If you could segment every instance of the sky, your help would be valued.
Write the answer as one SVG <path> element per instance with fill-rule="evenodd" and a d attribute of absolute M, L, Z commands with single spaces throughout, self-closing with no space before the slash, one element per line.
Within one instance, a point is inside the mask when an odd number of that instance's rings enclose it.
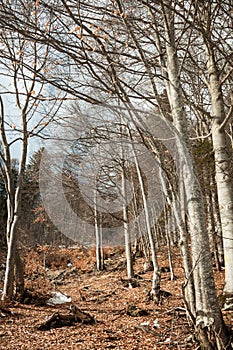
<path fill-rule="evenodd" d="M 20 128 L 20 113 L 16 104 L 14 92 L 12 84 L 12 78 L 2 75 L 0 70 L 0 92 L 3 100 L 4 106 L 4 113 L 6 122 L 10 124 L 6 127 L 8 140 L 11 142 L 20 137 L 20 133 L 15 130 L 13 126 Z M 35 151 L 42 147 L 42 142 L 38 137 L 29 138 L 29 145 L 27 161 L 28 161 Z M 11 148 L 12 158 L 18 158 L 19 160 L 21 149 L 22 144 L 20 140 L 12 143 Z M 37 119 L 33 117 L 34 124 L 39 119 L 39 115 Z M 30 122 L 29 125 L 30 127 Z"/>

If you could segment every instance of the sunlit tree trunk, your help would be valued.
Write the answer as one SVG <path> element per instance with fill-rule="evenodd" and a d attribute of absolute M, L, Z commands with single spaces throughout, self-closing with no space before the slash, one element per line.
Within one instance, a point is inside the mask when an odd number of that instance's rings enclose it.
<path fill-rule="evenodd" d="M 187 201 L 187 208 L 189 217 L 189 221 L 192 250 L 193 273 L 195 293 L 195 312 L 194 316 L 197 335 L 202 348 L 211 349 L 224 349 L 225 346 L 229 346 L 229 338 L 227 332 L 218 303 L 213 274 L 211 260 L 211 254 L 209 244 L 209 239 L 205 223 L 204 210 L 203 206 L 201 188 L 194 171 L 194 164 L 189 149 L 189 143 L 186 113 L 184 107 L 182 91 L 179 76 L 179 68 L 174 36 L 174 17 L 170 10 L 166 9 L 164 16 L 165 20 L 166 42 L 167 64 L 168 81 L 167 92 L 171 108 L 174 124 L 180 135 L 181 141 L 178 148 L 181 156 L 189 158 L 189 166 L 185 169 L 184 183 Z M 169 6 L 169 0 L 165 2 Z"/>
<path fill-rule="evenodd" d="M 214 56 L 213 49 L 210 44 L 206 49 L 207 66 L 209 78 L 209 90 L 211 101 L 213 118 L 212 133 L 212 138 L 215 161 L 215 175 L 217 186 L 218 198 L 221 222 L 223 241 L 225 265 L 225 282 L 224 293 L 233 295 L 233 190 L 232 171 L 230 168 L 230 162 L 231 156 L 229 147 L 226 136 L 224 122 L 226 117 L 225 113 L 220 81 L 218 71 Z"/>
<path fill-rule="evenodd" d="M 21 276 L 23 279 L 23 274 L 21 271 L 22 265 L 16 263 L 15 256 L 16 256 L 20 259 L 18 256 L 17 247 L 17 227 L 19 220 L 21 212 L 21 190 L 23 182 L 23 176 L 26 163 L 27 147 L 27 143 L 26 120 L 26 115 L 22 112 L 22 118 L 24 130 L 23 137 L 23 142 L 19 164 L 18 176 L 16 188 L 9 188 L 10 192 L 8 192 L 8 210 L 10 210 L 8 214 L 8 222 L 6 236 L 7 234 L 7 242 L 8 248 L 7 252 L 6 267 L 4 283 L 3 290 L 2 299 L 12 299 L 13 294 L 14 290 L 14 282 L 18 282 L 18 287 L 15 288 L 22 293 L 23 281 L 19 282 L 19 279 L 16 279 L 16 276 Z M 8 177 L 8 183 L 13 183 L 11 168 L 10 162 L 6 162 L 5 168 L 7 179 Z M 20 269 L 19 273 L 16 269 Z"/>

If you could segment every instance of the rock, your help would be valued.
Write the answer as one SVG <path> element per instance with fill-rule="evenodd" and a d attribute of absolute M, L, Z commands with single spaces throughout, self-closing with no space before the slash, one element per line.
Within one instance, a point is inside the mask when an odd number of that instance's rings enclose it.
<path fill-rule="evenodd" d="M 71 303 L 72 300 L 71 297 L 68 297 L 64 294 L 60 292 L 54 292 L 50 293 L 53 295 L 52 297 L 48 299 L 46 303 L 48 305 L 52 305 L 50 306 L 56 305 L 68 303 Z"/>

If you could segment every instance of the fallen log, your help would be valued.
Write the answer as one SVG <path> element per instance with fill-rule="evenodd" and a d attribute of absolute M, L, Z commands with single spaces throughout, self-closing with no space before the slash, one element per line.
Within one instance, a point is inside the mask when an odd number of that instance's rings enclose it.
<path fill-rule="evenodd" d="M 36 328 L 43 331 L 48 330 L 49 330 L 53 328 L 59 328 L 67 326 L 72 326 L 76 324 L 77 323 L 87 324 L 91 324 L 95 323 L 95 321 L 94 317 L 87 313 L 80 310 L 76 305 L 72 305 L 70 309 L 70 313 L 68 314 L 62 314 L 58 312 L 53 313 L 50 317 L 47 318 L 45 322 L 44 322 Z"/>

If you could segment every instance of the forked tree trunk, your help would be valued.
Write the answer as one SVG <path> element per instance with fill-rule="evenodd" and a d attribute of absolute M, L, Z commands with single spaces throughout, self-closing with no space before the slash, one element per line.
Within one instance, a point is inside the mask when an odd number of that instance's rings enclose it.
<path fill-rule="evenodd" d="M 21 190 L 23 182 L 23 177 L 25 168 L 27 152 L 28 140 L 27 126 L 25 110 L 21 111 L 23 134 L 23 140 L 19 165 L 16 189 L 14 183 L 14 177 L 12 169 L 10 149 L 5 132 L 4 121 L 4 112 L 2 99 L 0 97 L 1 111 L 1 136 L 4 149 L 4 159 L 5 180 L 7 195 L 7 211 L 8 209 L 7 230 L 6 234 L 7 238 L 7 254 L 5 276 L 2 296 L 2 300 L 8 299 L 12 299 L 16 280 L 19 288 L 16 288 L 16 291 L 20 289 L 21 293 L 24 285 L 23 281 L 20 283 L 15 276 L 22 278 L 24 277 L 21 264 L 16 264 L 17 245 L 18 236 L 17 227 L 21 211 Z M 27 103 L 24 107 L 27 108 Z M 20 271 L 16 270 L 20 269 Z"/>
<path fill-rule="evenodd" d="M 9 225 L 10 231 L 6 233 L 8 238 L 7 241 L 7 253 L 6 266 L 4 284 L 2 296 L 2 300 L 8 299 L 12 299 L 14 292 L 14 283 L 17 281 L 16 292 L 20 290 L 22 294 L 22 286 L 24 286 L 24 281 L 19 282 L 19 275 L 23 280 L 24 276 L 22 270 L 22 265 L 18 263 L 20 258 L 19 253 L 17 249 L 17 227 L 19 219 L 20 203 L 20 198 L 19 189 L 17 189 L 15 196 L 15 211 L 11 225 Z"/>
<path fill-rule="evenodd" d="M 2 296 L 2 300 L 8 299 L 12 299 L 14 291 L 14 270 L 15 262 L 14 257 L 15 259 L 16 243 L 15 230 L 17 218 L 15 218 L 14 213 L 15 202 L 14 200 L 15 190 L 13 184 L 12 186 L 13 180 L 13 176 L 9 168 L 6 170 L 7 186 L 8 186 L 7 191 L 7 224 L 6 229 L 7 249 L 7 253 L 6 266 L 3 291 Z"/>
<path fill-rule="evenodd" d="M 8 230 L 6 234 L 7 236 L 7 253 L 6 266 L 4 282 L 2 297 L 2 300 L 8 299 L 11 300 L 13 296 L 14 292 L 14 283 L 16 280 L 17 271 L 20 266 L 16 263 L 16 254 L 18 257 L 17 244 L 17 226 L 19 219 L 18 213 L 20 202 L 19 204 L 20 199 L 19 198 L 17 202 L 17 194 L 15 194 L 16 198 L 15 199 L 16 202 L 15 207 L 15 212 L 13 216 L 13 220 L 9 226 L 9 233 Z M 22 280 L 22 284 L 23 286 L 23 282 Z"/>

